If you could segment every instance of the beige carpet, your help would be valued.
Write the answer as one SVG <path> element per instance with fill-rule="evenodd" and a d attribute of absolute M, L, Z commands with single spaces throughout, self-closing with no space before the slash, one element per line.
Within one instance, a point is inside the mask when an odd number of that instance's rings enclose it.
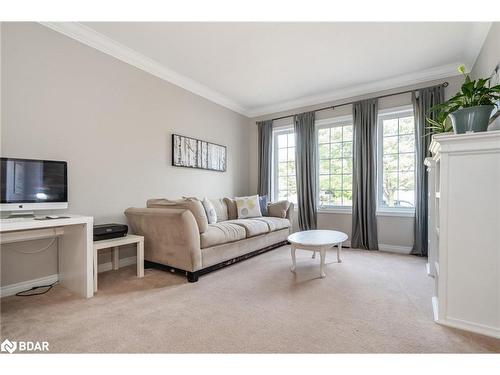
<path fill-rule="evenodd" d="M 432 279 L 426 275 L 424 258 L 356 250 L 344 250 L 344 263 L 338 264 L 333 252 L 327 256 L 327 279 L 318 279 L 319 259 L 311 260 L 311 252 L 298 251 L 297 274 L 289 272 L 291 260 L 288 246 L 276 250 L 204 276 L 196 284 L 188 284 L 184 278 L 155 270 L 146 270 L 144 279 L 135 278 L 133 266 L 99 275 L 99 291 L 93 299 L 85 300 L 76 297 L 59 285 L 46 295 L 26 298 L 8 297 L 1 300 L 1 339 L 49 341 L 52 352 L 281 352 L 289 353 L 397 352 L 500 352 L 500 341 L 441 326 L 433 322 L 431 309 Z"/>

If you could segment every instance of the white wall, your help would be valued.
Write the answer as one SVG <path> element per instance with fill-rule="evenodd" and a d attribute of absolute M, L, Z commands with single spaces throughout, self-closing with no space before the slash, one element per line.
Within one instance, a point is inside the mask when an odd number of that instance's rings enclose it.
<path fill-rule="evenodd" d="M 1 119 L 1 155 L 11 157 L 64 160 L 68 161 L 69 193 L 69 212 L 94 216 L 96 222 L 126 222 L 123 212 L 127 207 L 136 206 L 143 207 L 147 198 L 158 197 L 203 196 L 214 197 L 244 195 L 248 193 L 249 179 L 248 169 L 249 135 L 249 123 L 247 118 L 49 29 L 35 23 L 3 23 L 1 37 L 2 44 Z M 225 173 L 172 167 L 170 158 L 171 150 L 171 136 L 173 132 L 227 145 L 228 169 Z M 55 251 L 49 251 L 36 255 L 21 255 L 13 251 L 12 245 L 1 248 L 1 284 L 5 285 L 56 273 Z M 35 248 L 41 244 L 29 244 Z"/>
<path fill-rule="evenodd" d="M 483 45 L 480 53 L 475 63 L 471 73 L 472 77 L 476 79 L 489 77 L 497 64 L 500 64 L 500 22 L 493 22 L 487 37 Z"/>
<path fill-rule="evenodd" d="M 446 88 L 445 95 L 447 99 L 457 92 L 462 82 L 462 76 L 453 76 L 442 80 L 427 82 L 418 85 L 403 87 L 394 90 L 390 90 L 326 103 L 318 103 L 317 105 L 299 108 L 285 112 L 275 113 L 251 119 L 250 150 L 250 186 L 252 194 L 257 192 L 258 176 L 258 157 L 257 153 L 258 147 L 257 139 L 258 135 L 256 121 L 279 117 L 329 106 L 397 92 L 429 86 L 447 81 L 450 85 Z M 413 231 L 414 219 L 410 217 L 378 216 L 377 222 L 378 226 L 378 236 L 380 248 L 390 251 L 404 252 L 410 250 L 413 244 Z M 344 213 L 318 212 L 318 228 L 323 229 L 338 229 L 351 236 L 351 213 Z M 379 109 L 384 109 L 407 105 L 411 104 L 411 95 L 407 93 L 379 99 Z M 352 114 L 352 106 L 348 105 L 331 110 L 325 110 L 316 113 L 316 119 L 323 119 Z M 291 118 L 277 121 L 275 125 L 292 124 Z"/>

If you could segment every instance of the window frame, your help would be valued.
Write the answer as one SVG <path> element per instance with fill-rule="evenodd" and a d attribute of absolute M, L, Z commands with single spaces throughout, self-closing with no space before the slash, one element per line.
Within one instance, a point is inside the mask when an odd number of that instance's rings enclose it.
<path fill-rule="evenodd" d="M 271 183 L 271 201 L 277 201 L 279 198 L 279 177 L 278 173 L 279 167 L 279 157 L 278 136 L 286 134 L 294 134 L 294 129 L 293 124 L 289 124 L 273 128 L 272 137 L 272 154 L 273 162 L 272 160 Z M 297 206 L 294 202 L 295 207 Z"/>
<path fill-rule="evenodd" d="M 327 213 L 352 214 L 352 205 L 349 206 L 345 205 L 334 205 L 322 207 L 320 205 L 320 166 L 319 143 L 319 131 L 320 129 L 336 127 L 342 126 L 349 122 L 353 128 L 354 133 L 353 115 L 344 115 L 342 116 L 338 116 L 326 119 L 316 120 L 315 123 L 315 129 L 317 144 L 317 154 L 316 173 L 318 178 L 317 185 L 317 192 L 316 192 L 318 199 L 317 204 L 317 208 L 318 212 Z M 354 138 L 351 142 L 354 144 Z M 352 179 L 354 175 L 351 173 Z M 352 159 L 355 157 L 352 155 Z"/>
<path fill-rule="evenodd" d="M 376 143 L 377 151 L 377 168 L 376 173 L 377 177 L 376 192 L 376 214 L 379 216 L 393 216 L 414 217 L 415 213 L 415 207 L 389 207 L 381 205 L 383 198 L 383 120 L 404 117 L 408 117 L 404 114 L 410 114 L 414 117 L 413 105 L 403 105 L 405 106 L 394 107 L 378 111 L 377 120 L 377 139 Z M 414 202 L 416 203 L 417 190 L 416 179 L 416 151 L 415 149 L 414 180 Z"/>

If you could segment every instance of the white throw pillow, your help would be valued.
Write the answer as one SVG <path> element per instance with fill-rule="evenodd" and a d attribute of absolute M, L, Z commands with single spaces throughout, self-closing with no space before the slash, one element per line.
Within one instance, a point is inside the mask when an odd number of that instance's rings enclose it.
<path fill-rule="evenodd" d="M 215 209 L 212 203 L 206 198 L 204 198 L 202 202 L 204 208 L 206 212 L 209 225 L 210 224 L 215 224 L 217 221 L 217 217 Z"/>
<path fill-rule="evenodd" d="M 261 217 L 262 215 L 260 210 L 259 199 L 259 195 L 254 195 L 256 196 L 240 197 L 235 198 L 237 209 L 238 219 L 248 218 L 255 217 Z"/>

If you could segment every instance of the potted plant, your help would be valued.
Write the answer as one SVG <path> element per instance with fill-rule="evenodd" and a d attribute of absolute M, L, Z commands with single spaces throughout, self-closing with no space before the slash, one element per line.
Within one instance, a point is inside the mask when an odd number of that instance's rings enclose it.
<path fill-rule="evenodd" d="M 497 106 L 500 99 L 500 85 L 490 87 L 490 77 L 486 79 L 471 80 L 469 75 L 465 71 L 465 67 L 462 65 L 457 68 L 466 78 L 458 93 L 447 101 L 430 109 L 437 112 L 435 120 L 427 118 L 431 130 L 436 133 L 451 131 L 450 130 L 448 115 L 451 121 L 451 125 L 455 133 L 478 132 L 486 131 L 488 126 L 493 109 Z"/>

